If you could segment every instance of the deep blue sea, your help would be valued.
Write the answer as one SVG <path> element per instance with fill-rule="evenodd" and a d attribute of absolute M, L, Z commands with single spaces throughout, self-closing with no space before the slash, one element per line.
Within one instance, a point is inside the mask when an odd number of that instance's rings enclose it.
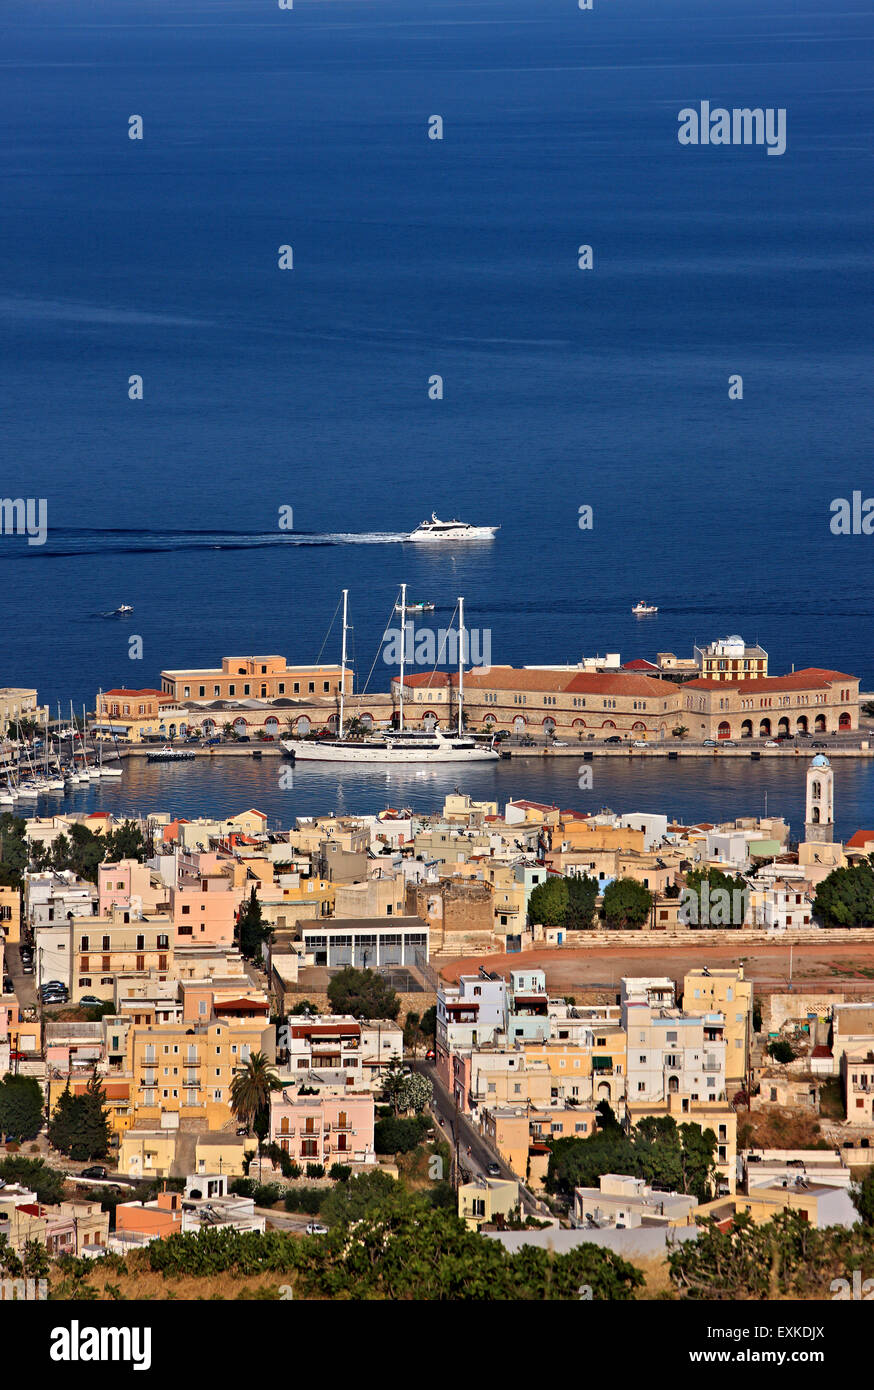
<path fill-rule="evenodd" d="M 647 657 L 736 631 L 766 646 L 775 672 L 813 663 L 857 673 L 873 689 L 874 537 L 831 535 L 829 503 L 871 484 L 874 5 L 868 0 L 596 0 L 590 12 L 570 0 L 295 0 L 292 12 L 266 0 L 4 0 L 0 22 L 0 428 L 4 439 L 3 494 L 47 499 L 47 544 L 0 535 L 0 684 L 36 685 L 45 699 L 92 702 L 98 687 L 156 685 L 162 667 L 216 665 L 226 653 L 278 652 L 299 663 L 317 657 L 342 587 L 349 587 L 357 672 L 367 676 L 402 579 L 446 621 L 463 593 L 470 625 L 490 631 L 493 662 L 564 662 L 607 650 Z M 679 146 L 677 112 L 706 98 L 714 105 L 786 108 L 788 150 Z M 430 552 L 395 539 L 431 512 L 502 525 L 494 543 Z M 699 767 L 677 764 L 669 775 L 685 790 L 665 809 L 713 815 Z M 874 816 L 874 773 L 853 772 L 858 822 Z M 641 596 L 659 605 L 657 619 L 633 620 L 629 607 Z M 280 507 L 294 507 L 295 536 L 277 530 Z M 121 602 L 135 605 L 130 622 L 100 617 Z M 577 269 L 579 245 L 594 247 L 594 270 Z M 279 246 L 293 246 L 294 270 L 278 270 Z M 130 634 L 143 637 L 143 660 L 128 659 Z M 743 400 L 729 400 L 730 375 L 743 375 Z M 430 116 L 443 116 L 443 141 L 428 139 Z M 143 141 L 127 138 L 132 114 L 144 119 Z M 594 529 L 578 528 L 580 506 L 594 507 Z M 127 398 L 133 374 L 143 376 L 144 400 Z M 431 376 L 443 377 L 443 400 L 428 399 Z M 390 671 L 378 662 L 371 682 L 384 690 Z M 724 814 L 745 810 L 726 786 Z M 337 658 L 336 628 L 323 657 Z"/>

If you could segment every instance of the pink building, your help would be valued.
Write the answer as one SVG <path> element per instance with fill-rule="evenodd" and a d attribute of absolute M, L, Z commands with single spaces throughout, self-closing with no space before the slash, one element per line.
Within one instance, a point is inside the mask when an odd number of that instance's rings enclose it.
<path fill-rule="evenodd" d="M 170 890 L 170 910 L 175 933 L 175 945 L 232 945 L 237 908 L 240 900 L 240 893 L 223 874 L 201 878 Z"/>
<path fill-rule="evenodd" d="M 300 1164 L 321 1163 L 328 1167 L 335 1162 L 371 1163 L 375 1161 L 374 1142 L 374 1099 L 372 1094 L 359 1092 L 331 1096 L 323 1092 L 315 1096 L 298 1094 L 296 1088 L 289 1087 L 270 1095 L 270 1142 L 277 1144 Z"/>
<path fill-rule="evenodd" d="M 138 908 L 144 912 L 152 912 L 167 902 L 167 890 L 163 885 L 153 886 L 150 868 L 135 860 L 121 860 L 116 863 L 104 863 L 98 866 L 98 888 L 99 916 L 108 917 L 113 906 Z"/>

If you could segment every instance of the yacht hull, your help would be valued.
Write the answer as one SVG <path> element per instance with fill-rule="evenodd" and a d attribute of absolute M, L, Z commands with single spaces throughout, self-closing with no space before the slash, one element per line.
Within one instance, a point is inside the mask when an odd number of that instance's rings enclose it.
<path fill-rule="evenodd" d="M 498 761 L 500 756 L 497 750 L 484 747 L 471 746 L 462 740 L 456 741 L 449 739 L 417 747 L 393 745 L 389 742 L 376 741 L 371 744 L 364 743 L 297 740 L 281 740 L 281 747 L 297 761 L 344 763 L 353 765 L 370 764 L 418 764 L 490 762 Z"/>

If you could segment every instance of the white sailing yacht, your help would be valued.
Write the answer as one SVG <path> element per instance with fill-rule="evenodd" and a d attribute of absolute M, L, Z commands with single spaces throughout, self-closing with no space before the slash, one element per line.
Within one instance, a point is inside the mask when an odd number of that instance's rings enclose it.
<path fill-rule="evenodd" d="M 419 764 L 497 761 L 501 755 L 494 746 L 481 744 L 463 731 L 464 628 L 463 598 L 459 598 L 459 688 L 457 733 L 444 734 L 436 729 L 429 731 L 404 731 L 404 640 L 406 612 L 406 583 L 401 588 L 401 632 L 399 730 L 358 740 L 345 737 L 344 722 L 348 590 L 343 590 L 343 624 L 338 734 L 336 739 L 307 739 L 294 738 L 280 740 L 282 749 L 296 760 L 353 764 Z"/>

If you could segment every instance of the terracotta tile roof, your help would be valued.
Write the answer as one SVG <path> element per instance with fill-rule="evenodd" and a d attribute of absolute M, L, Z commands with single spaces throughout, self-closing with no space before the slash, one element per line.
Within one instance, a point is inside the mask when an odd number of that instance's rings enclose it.
<path fill-rule="evenodd" d="M 843 681 L 856 682 L 859 678 L 842 672 L 821 668 L 806 668 L 784 676 L 759 678 L 751 680 L 734 679 L 720 680 L 709 678 L 698 678 L 685 683 L 681 689 L 710 690 L 716 688 L 730 687 L 752 693 L 761 693 L 825 688 L 834 683 Z"/>
<path fill-rule="evenodd" d="M 565 670 L 557 671 L 538 668 L 518 668 L 493 666 L 486 671 L 474 669 L 465 673 L 465 686 L 470 689 L 578 693 L 658 697 L 663 694 L 676 694 L 676 687 L 673 683 L 661 681 L 632 672 L 621 673 L 591 673 Z M 458 686 L 458 673 L 436 672 L 405 676 L 405 686 L 434 689 Z M 400 677 L 393 677 L 393 682 L 398 682 Z"/>
<path fill-rule="evenodd" d="M 846 848 L 863 848 L 867 845 L 874 843 L 874 831 L 862 830 L 858 830 L 853 835 L 846 843 Z"/>
<path fill-rule="evenodd" d="M 135 689 L 131 688 L 118 688 L 102 692 L 104 699 L 111 697 L 163 696 L 165 699 L 172 700 L 165 692 L 152 688 Z"/>
<path fill-rule="evenodd" d="M 623 670 L 630 671 L 639 671 L 643 672 L 650 671 L 658 672 L 659 669 L 657 665 L 645 659 L 637 658 L 623 663 Z"/>

